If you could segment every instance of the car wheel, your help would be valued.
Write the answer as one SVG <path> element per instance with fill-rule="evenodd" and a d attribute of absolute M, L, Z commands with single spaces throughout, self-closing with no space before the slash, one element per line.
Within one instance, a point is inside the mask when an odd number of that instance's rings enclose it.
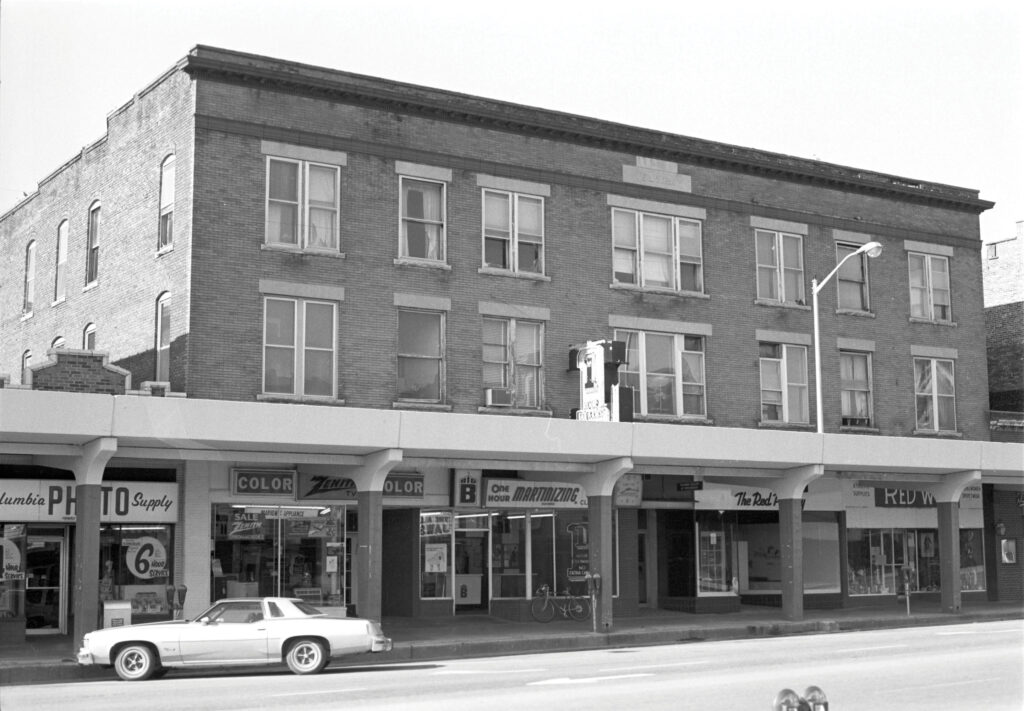
<path fill-rule="evenodd" d="M 126 681 L 140 681 L 148 679 L 156 672 L 159 667 L 157 660 L 151 648 L 142 644 L 129 644 L 118 652 L 115 659 L 114 668 L 120 678 Z"/>
<path fill-rule="evenodd" d="M 321 642 L 310 639 L 301 639 L 292 644 L 287 651 L 285 660 L 289 668 L 293 673 L 302 675 L 319 673 L 327 664 L 328 658 L 325 646 Z"/>

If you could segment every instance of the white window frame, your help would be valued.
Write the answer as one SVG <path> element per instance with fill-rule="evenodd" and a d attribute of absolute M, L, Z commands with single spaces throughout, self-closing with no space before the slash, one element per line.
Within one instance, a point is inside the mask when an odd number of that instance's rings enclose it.
<path fill-rule="evenodd" d="M 808 424 L 810 419 L 808 400 L 809 382 L 807 370 L 807 346 L 774 342 L 761 342 L 758 346 L 777 346 L 780 350 L 781 357 L 759 356 L 760 389 L 761 397 L 761 421 L 767 423 Z M 803 374 L 803 382 L 789 382 L 789 364 L 797 352 L 801 352 L 804 365 Z M 794 419 L 792 411 L 794 403 L 790 393 L 794 390 L 802 391 L 801 402 L 803 411 L 808 416 L 803 420 Z M 764 374 L 766 367 L 777 368 L 780 389 L 766 387 Z M 781 419 L 769 419 L 765 417 L 765 406 L 779 406 L 781 410 Z M 780 392 L 780 402 L 770 402 L 765 400 L 765 392 Z"/>
<path fill-rule="evenodd" d="M 171 299 L 171 292 L 164 292 L 158 298 L 156 303 L 155 326 L 155 357 L 154 380 L 162 382 L 169 382 L 170 354 L 171 335 L 170 331 L 172 323 L 170 311 Z"/>
<path fill-rule="evenodd" d="M 36 263 L 37 244 L 35 240 L 30 240 L 26 246 L 25 252 L 22 315 L 26 317 L 30 316 L 34 313 L 35 297 Z"/>
<path fill-rule="evenodd" d="M 956 418 L 956 361 L 948 358 L 926 357 L 915 356 L 913 360 L 914 370 L 913 375 L 915 402 L 915 427 L 917 431 L 955 432 L 957 427 Z M 953 392 L 949 394 L 939 392 L 939 381 L 936 376 L 937 366 L 941 363 L 947 365 L 951 374 Z M 948 399 L 952 404 L 953 421 L 949 427 L 941 427 L 939 403 L 941 399 Z M 927 391 L 919 391 L 918 386 L 918 365 L 926 366 L 929 373 L 929 387 Z M 921 427 L 921 414 L 920 406 L 923 398 L 927 400 L 928 414 L 931 419 L 931 427 Z"/>
<path fill-rule="evenodd" d="M 165 158 L 161 165 L 159 198 L 158 235 L 157 251 L 169 250 L 173 245 L 173 218 L 175 201 L 176 159 L 175 155 L 171 154 Z"/>
<path fill-rule="evenodd" d="M 534 275 L 545 275 L 545 200 L 542 196 L 485 188 L 482 191 L 482 268 L 501 271 Z M 488 226 L 488 195 L 502 197 L 507 200 L 506 219 L 509 226 L 509 232 L 503 236 Z M 522 202 L 539 202 L 540 218 L 540 235 L 526 235 L 520 229 L 520 217 Z M 504 242 L 508 266 L 490 264 L 487 259 L 487 246 L 489 241 L 500 240 Z M 534 270 L 526 269 L 520 262 L 520 244 L 536 245 L 538 250 L 538 269 Z"/>
<path fill-rule="evenodd" d="M 399 175 L 399 201 L 400 205 L 399 216 L 400 225 L 399 234 L 399 259 L 416 261 L 432 264 L 445 264 L 447 259 L 446 240 L 447 216 L 447 182 L 419 177 Z M 407 216 L 406 185 L 409 183 L 420 183 L 440 186 L 440 220 L 432 220 L 425 218 Z M 437 254 L 436 258 L 414 256 L 409 253 L 408 236 L 408 228 L 409 224 L 420 224 L 428 226 L 434 226 L 438 228 L 438 235 Z"/>
<path fill-rule="evenodd" d="M 82 350 L 95 350 L 96 328 L 95 323 L 89 323 L 83 328 L 82 335 Z"/>
<path fill-rule="evenodd" d="M 59 349 L 66 348 L 66 342 L 63 336 L 57 336 L 52 340 L 50 347 L 52 349 Z"/>
<path fill-rule="evenodd" d="M 341 172 L 340 166 L 321 162 L 295 159 L 268 155 L 266 160 L 265 195 L 265 244 L 271 248 L 324 253 L 340 253 Z M 295 241 L 289 242 L 273 239 L 270 224 L 272 203 L 286 203 L 293 206 L 296 212 Z M 271 197 L 271 168 L 274 162 L 293 166 L 296 172 L 296 188 L 297 194 L 294 201 Z M 313 169 L 331 171 L 334 175 L 333 205 L 314 205 L 309 194 L 310 173 Z M 314 210 L 329 211 L 333 213 L 331 224 L 334 238 L 332 244 L 325 245 L 317 244 L 313 237 L 313 227 L 310 213 Z"/>
<path fill-rule="evenodd" d="M 298 397 L 316 399 L 336 399 L 337 387 L 337 367 L 338 307 L 336 302 L 325 300 L 266 295 L 264 299 L 263 310 L 262 365 L 261 374 L 261 390 L 264 395 L 282 397 Z M 331 365 L 331 384 L 329 394 L 306 394 L 305 369 L 305 356 L 307 351 L 322 352 L 329 352 Z M 292 389 L 288 391 L 274 391 L 267 389 L 267 352 L 269 348 L 286 349 L 292 352 Z M 310 305 L 321 305 L 330 307 L 332 330 L 330 337 L 331 348 L 327 349 L 306 345 L 305 338 L 307 312 Z M 268 304 L 273 301 L 290 304 L 293 311 L 293 331 L 290 344 L 267 344 Z"/>
<path fill-rule="evenodd" d="M 630 209 L 612 207 L 613 256 L 613 283 L 634 286 L 645 289 L 662 290 L 685 293 L 704 294 L 703 253 L 703 224 L 701 220 Z M 644 226 L 647 220 L 664 220 L 670 223 L 670 252 L 656 252 L 645 245 Z M 669 259 L 671 264 L 670 284 L 650 284 L 648 278 L 646 264 L 649 255 L 659 254 Z M 698 234 L 698 255 L 682 255 L 680 247 L 680 233 L 683 225 L 696 227 Z M 633 220 L 633 240 L 631 246 L 618 238 L 616 216 L 631 216 Z M 696 264 L 698 288 L 694 290 L 682 288 L 681 263 Z M 619 278 L 619 274 L 627 274 L 616 270 L 616 255 L 625 255 L 630 263 L 632 281 Z"/>
<path fill-rule="evenodd" d="M 421 361 L 432 360 L 437 362 L 438 374 L 438 398 L 417 398 L 403 397 L 400 386 L 396 383 L 398 401 L 407 402 L 442 403 L 445 399 L 446 385 L 446 369 L 445 365 L 446 343 L 445 339 L 446 329 L 446 312 L 406 308 L 399 308 L 398 313 L 398 337 L 397 360 L 400 364 L 403 359 L 407 359 Z M 401 349 L 401 315 L 406 313 L 435 317 L 438 321 L 439 353 L 437 357 L 416 353 L 403 353 Z M 400 366 L 397 372 L 401 372 Z"/>
<path fill-rule="evenodd" d="M 762 301 L 806 305 L 803 247 L 803 236 L 797 233 L 755 228 L 755 253 L 757 280 L 757 300 Z M 762 262 L 759 246 L 762 237 L 771 237 L 773 262 Z M 786 246 L 795 240 L 797 244 L 796 253 L 799 259 L 799 267 L 790 267 L 786 265 L 786 255 L 790 253 Z M 786 285 L 786 273 L 794 273 L 798 274 L 796 294 L 789 294 Z"/>
<path fill-rule="evenodd" d="M 26 350 L 22 353 L 21 364 L 21 378 L 22 384 L 27 384 L 29 379 L 29 373 L 31 364 L 32 356 L 31 350 Z"/>
<path fill-rule="evenodd" d="M 89 208 L 87 219 L 87 237 L 86 254 L 85 285 L 88 286 L 97 283 L 99 270 L 99 242 L 102 222 L 101 203 L 97 200 Z"/>
<path fill-rule="evenodd" d="M 68 255 L 69 222 L 66 218 L 58 225 L 56 245 L 56 259 L 54 283 L 54 303 L 63 302 L 66 298 L 67 259 Z"/>
<path fill-rule="evenodd" d="M 615 329 L 614 339 L 628 342 L 628 336 L 636 335 L 636 363 L 626 362 L 620 369 L 620 374 L 630 376 L 639 386 L 634 388 L 634 414 L 641 416 L 655 418 L 660 417 L 705 419 L 707 415 L 707 392 L 705 368 L 706 337 L 702 335 L 643 331 L 630 329 Z M 671 347 L 673 355 L 672 364 L 673 396 L 672 411 L 651 413 L 647 383 L 653 375 L 647 373 L 647 342 L 650 337 L 672 339 Z M 683 359 L 687 357 L 699 356 L 699 381 L 686 381 L 683 377 Z M 701 408 L 700 412 L 686 412 L 686 395 L 693 396 L 695 387 L 700 389 Z M 688 340 L 700 340 L 700 351 L 688 346 Z M 627 361 L 630 352 L 627 344 Z"/>
<path fill-rule="evenodd" d="M 837 305 L 837 310 L 869 313 L 871 311 L 870 298 L 869 272 L 868 268 L 869 260 L 867 254 L 863 253 L 847 260 L 836 275 Z M 843 302 L 843 284 L 847 285 L 856 284 L 860 294 L 860 304 L 852 306 Z M 839 242 L 836 246 L 836 262 L 839 263 L 850 254 L 863 247 L 864 245 Z M 847 278 L 851 265 L 859 265 L 863 279 L 859 281 Z"/>
<path fill-rule="evenodd" d="M 841 350 L 840 355 L 841 393 L 841 420 L 842 426 L 851 427 L 874 427 L 872 358 L 871 353 L 848 350 Z M 861 384 L 854 380 L 849 380 L 842 377 L 843 369 L 842 364 L 844 359 L 863 359 L 865 367 L 866 382 Z M 867 417 L 861 418 L 856 416 L 855 403 L 858 394 L 866 399 L 867 407 Z M 867 422 L 853 422 L 865 418 Z"/>
<path fill-rule="evenodd" d="M 943 323 L 951 323 L 953 319 L 952 308 L 950 261 L 947 256 L 930 254 L 918 252 L 908 252 L 908 278 L 910 293 L 910 312 L 911 318 Z M 946 307 L 948 312 L 946 318 L 936 314 L 936 294 L 944 291 L 947 297 Z M 941 270 L 936 270 L 935 265 L 940 263 L 944 264 L 947 285 L 945 289 L 935 287 L 935 274 Z M 923 283 L 914 284 L 912 262 L 916 259 L 922 260 L 922 271 Z M 914 313 L 914 296 L 915 291 L 919 292 L 921 298 L 920 303 L 920 313 Z"/>
<path fill-rule="evenodd" d="M 540 409 L 544 402 L 544 363 L 545 325 L 543 321 L 494 316 L 483 316 L 484 322 L 491 321 L 503 324 L 505 340 L 505 344 L 489 344 L 482 342 L 484 349 L 482 360 L 483 365 L 497 365 L 501 367 L 502 384 L 484 381 L 483 388 L 508 388 L 512 395 L 512 407 L 522 409 Z M 536 327 L 538 334 L 538 363 L 526 363 L 516 353 L 517 331 L 520 327 Z M 528 404 L 518 386 L 521 376 L 520 369 L 529 369 L 535 373 L 535 386 L 532 394 L 536 399 L 536 404 Z M 495 346 L 504 345 L 504 353 L 500 360 L 488 359 L 486 349 L 488 345 Z"/>

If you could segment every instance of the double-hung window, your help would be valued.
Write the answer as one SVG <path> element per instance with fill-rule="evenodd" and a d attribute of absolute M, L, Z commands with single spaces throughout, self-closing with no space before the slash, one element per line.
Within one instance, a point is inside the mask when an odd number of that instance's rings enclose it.
<path fill-rule="evenodd" d="M 616 283 L 688 292 L 703 292 L 703 279 L 701 221 L 655 214 L 632 210 L 613 208 L 613 278 Z"/>
<path fill-rule="evenodd" d="M 297 248 L 304 250 L 335 252 L 339 251 L 340 168 L 336 166 L 286 158 L 267 157 L 266 240 L 268 245 Z"/>
<path fill-rule="evenodd" d="M 953 360 L 936 358 L 914 358 L 915 381 L 916 423 L 917 430 L 956 431 L 955 398 L 955 373 Z"/>
<path fill-rule="evenodd" d="M 762 229 L 755 229 L 757 272 L 757 298 L 762 300 L 801 304 L 805 304 L 802 235 Z"/>
<path fill-rule="evenodd" d="M 761 422 L 808 423 L 808 400 L 807 349 L 803 346 L 763 342 L 759 344 L 760 358 L 761 404 Z"/>
<path fill-rule="evenodd" d="M 862 245 L 836 244 L 837 263 L 847 258 L 837 273 L 838 309 L 850 311 L 866 312 L 870 311 L 868 281 L 868 256 L 863 253 L 847 259 L 848 256 L 856 252 Z"/>
<path fill-rule="evenodd" d="M 169 382 L 170 351 L 171 335 L 171 317 L 170 312 L 171 296 L 167 291 L 159 296 L 156 305 L 155 334 L 155 381 Z"/>
<path fill-rule="evenodd" d="M 57 231 L 56 260 L 54 286 L 54 302 L 60 302 L 65 300 L 66 296 L 66 286 L 68 243 L 68 220 L 64 219 L 60 224 Z"/>
<path fill-rule="evenodd" d="M 509 192 L 483 189 L 483 261 L 485 267 L 523 273 L 544 274 L 544 199 L 539 197 Z"/>
<path fill-rule="evenodd" d="M 171 155 L 164 160 L 161 166 L 159 215 L 157 250 L 169 249 L 173 243 L 173 219 L 175 196 L 175 156 Z"/>
<path fill-rule="evenodd" d="M 336 392 L 336 304 L 332 302 L 268 296 L 265 300 L 264 331 L 264 358 L 263 391 L 267 394 L 326 397 L 333 398 Z"/>
<path fill-rule="evenodd" d="M 101 221 L 101 208 L 99 203 L 94 203 L 89 211 L 88 220 L 86 254 L 85 285 L 89 285 L 94 283 L 98 280 L 99 244 Z"/>
<path fill-rule="evenodd" d="M 872 427 L 871 359 L 869 353 L 851 352 L 840 352 L 842 425 L 849 427 Z"/>
<path fill-rule="evenodd" d="M 940 322 L 948 322 L 952 321 L 949 267 L 948 257 L 913 252 L 908 254 L 911 317 Z"/>
<path fill-rule="evenodd" d="M 705 417 L 706 413 L 704 358 L 704 336 L 624 330 L 615 330 L 615 340 L 626 342 L 626 362 L 620 369 L 620 385 L 631 387 L 633 392 L 633 412 L 639 415 Z"/>
<path fill-rule="evenodd" d="M 36 260 L 36 242 L 33 240 L 28 243 L 25 252 L 24 281 L 22 313 L 27 316 L 32 314 L 34 309 Z"/>
<path fill-rule="evenodd" d="M 542 367 L 543 363 L 543 323 L 508 318 L 483 317 L 483 387 L 508 393 L 508 405 L 521 408 L 539 408 L 543 398 Z"/>
<path fill-rule="evenodd" d="M 445 252 L 445 183 L 418 179 L 402 176 L 400 180 L 401 202 L 401 220 L 400 257 L 425 261 L 444 262 L 446 257 Z"/>
<path fill-rule="evenodd" d="M 438 403 L 444 399 L 444 355 L 445 351 L 444 334 L 444 313 L 413 310 L 399 310 L 398 315 L 398 400 Z"/>
<path fill-rule="evenodd" d="M 85 350 L 95 350 L 96 344 L 96 327 L 94 323 L 89 323 L 84 328 L 82 334 L 82 348 Z"/>

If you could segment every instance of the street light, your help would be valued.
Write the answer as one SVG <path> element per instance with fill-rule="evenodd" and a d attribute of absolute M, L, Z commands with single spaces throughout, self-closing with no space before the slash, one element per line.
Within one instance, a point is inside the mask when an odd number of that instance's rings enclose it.
<path fill-rule="evenodd" d="M 865 253 L 871 258 L 878 257 L 882 250 L 882 245 L 878 242 L 873 241 L 864 244 L 841 260 L 831 272 L 819 283 L 816 278 L 812 278 L 812 303 L 813 313 L 815 364 L 817 433 L 823 433 L 822 393 L 821 378 L 821 365 L 819 335 L 818 293 L 824 286 L 839 270 L 846 261 L 855 256 Z"/>

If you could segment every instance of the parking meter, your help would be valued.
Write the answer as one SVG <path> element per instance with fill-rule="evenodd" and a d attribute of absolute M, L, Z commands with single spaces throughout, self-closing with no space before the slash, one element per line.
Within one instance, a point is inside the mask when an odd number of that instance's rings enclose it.
<path fill-rule="evenodd" d="M 805 704 L 803 699 L 794 691 L 788 688 L 784 688 L 778 692 L 773 703 L 772 711 L 809 711 L 809 707 Z"/>
<path fill-rule="evenodd" d="M 804 693 L 804 699 L 808 705 L 809 711 L 828 711 L 829 705 L 825 694 L 818 686 L 809 686 Z"/>

